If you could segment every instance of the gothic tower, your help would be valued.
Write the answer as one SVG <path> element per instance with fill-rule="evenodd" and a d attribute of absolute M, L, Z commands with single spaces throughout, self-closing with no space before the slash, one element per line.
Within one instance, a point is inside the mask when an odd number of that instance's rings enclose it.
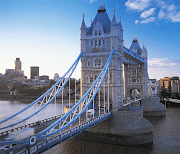
<path fill-rule="evenodd" d="M 133 53 L 136 57 L 140 57 L 143 59 L 144 63 L 137 63 L 133 61 L 130 60 L 129 64 L 124 64 L 124 82 L 125 98 L 126 98 L 132 95 L 133 90 L 135 90 L 139 91 L 142 98 L 144 98 L 148 97 L 148 89 L 147 82 L 148 78 L 147 69 L 147 53 L 146 46 L 143 44 L 142 50 L 141 48 L 136 37 L 134 37 L 133 41 L 129 49 L 126 48 L 128 51 Z"/>

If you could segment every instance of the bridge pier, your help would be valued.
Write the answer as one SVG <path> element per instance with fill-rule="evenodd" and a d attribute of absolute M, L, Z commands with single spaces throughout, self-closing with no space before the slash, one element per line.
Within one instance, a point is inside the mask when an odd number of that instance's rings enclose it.
<path fill-rule="evenodd" d="M 118 111 L 113 111 L 112 114 L 111 118 L 108 119 L 91 128 L 90 128 L 84 132 L 76 136 L 75 139 L 95 142 L 106 143 L 110 144 L 127 145 L 131 145 L 144 144 L 153 142 L 153 127 L 151 123 L 143 117 L 143 107 L 132 110 L 128 110 L 122 109 Z"/>
<path fill-rule="evenodd" d="M 141 104 L 143 107 L 143 115 L 146 116 L 165 116 L 165 112 L 166 108 L 164 104 L 160 103 L 160 98 L 158 97 L 153 97 L 149 98 L 142 98 L 141 100 Z"/>

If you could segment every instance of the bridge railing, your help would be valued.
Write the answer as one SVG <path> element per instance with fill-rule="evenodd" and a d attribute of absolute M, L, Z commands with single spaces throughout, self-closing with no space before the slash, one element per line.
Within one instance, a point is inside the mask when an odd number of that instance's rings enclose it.
<path fill-rule="evenodd" d="M 99 75 L 96 79 L 95 81 L 89 89 L 82 97 L 71 109 L 55 122 L 51 125 L 39 133 L 36 137 L 38 140 L 41 139 L 46 138 L 53 135 L 58 133 L 65 129 L 66 128 L 70 126 L 86 111 L 88 107 L 91 103 L 95 97 L 105 77 L 109 67 L 114 51 L 113 49 L 107 61 Z M 56 128 L 58 127 L 59 129 Z"/>

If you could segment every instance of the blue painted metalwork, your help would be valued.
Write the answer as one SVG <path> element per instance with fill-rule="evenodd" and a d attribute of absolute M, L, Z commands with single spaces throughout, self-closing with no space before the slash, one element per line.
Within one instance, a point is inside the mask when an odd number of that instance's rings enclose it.
<path fill-rule="evenodd" d="M 81 133 L 86 130 L 103 121 L 107 119 L 111 116 L 111 112 L 108 112 L 88 121 L 73 128 L 69 130 L 65 131 L 65 132 L 52 137 L 52 138 L 46 140 L 39 143 L 36 143 L 28 148 L 23 149 L 22 151 L 18 152 L 18 154 L 26 154 L 26 151 L 29 151 L 30 154 L 43 152 L 44 151 L 47 149 L 65 141 Z M 9 149 L 5 152 L 2 154 L 9 152 L 14 151 L 19 148 L 16 147 L 16 148 Z M 21 147 L 26 145 L 23 144 Z M 20 148 L 19 145 L 18 147 Z"/>
<path fill-rule="evenodd" d="M 42 131 L 37 135 L 35 135 L 36 140 L 39 140 L 50 137 L 50 136 L 54 135 L 59 132 L 60 132 L 69 126 L 77 120 L 86 110 L 94 98 L 98 91 L 105 77 L 109 67 L 114 51 L 113 49 L 105 65 L 99 75 L 96 79 L 95 81 L 89 89 L 79 101 L 66 113 L 56 121 L 48 127 Z M 83 125 L 84 130 L 90 127 L 91 126 L 98 123 L 98 121 L 101 122 L 104 118 L 104 120 L 111 115 L 111 112 L 104 114 L 104 116 L 100 116 L 94 119 L 90 120 L 90 122 L 85 122 Z M 30 138 L 28 138 L 24 140 L 6 141 L 2 141 L 1 140 L 0 145 L 4 145 L 21 144 L 14 149 L 16 149 L 20 146 L 29 145 L 29 142 Z M 50 130 L 52 129 L 65 119 L 66 120 L 70 115 L 70 120 L 67 124 L 63 126 L 60 129 L 53 131 Z M 2 121 L 0 122 L 2 123 L 8 120 L 27 109 L 31 106 L 30 105 L 34 103 L 34 104 L 38 102 L 37 100 L 30 104 L 29 106 L 13 115 L 9 117 Z M 77 66 L 77 60 L 78 62 L 82 54 L 82 51 L 73 65 L 69 70 L 71 69 L 75 69 L 75 67 L 73 68 L 74 65 Z M 81 103 L 82 105 L 80 112 L 77 115 L 77 109 L 80 105 Z M 54 95 L 47 103 L 47 104 L 51 102 L 55 97 L 57 95 Z M 53 87 L 57 86 L 60 82 L 59 80 L 57 85 L 57 82 Z M 11 152 L 14 148 L 12 150 L 12 148 L 7 151 Z M 63 87 L 60 88 L 58 92 L 60 92 Z M 79 127 L 79 130 L 82 131 L 80 128 L 82 127 Z M 43 95 L 39 98 L 43 98 L 41 97 L 46 95 Z M 37 111 L 41 111 L 43 109 L 41 109 Z M 33 114 L 28 117 L 35 115 Z M 73 119 L 72 121 L 71 119 L 72 117 Z M 64 74 L 63 79 L 65 76 Z M 85 101 L 89 100 L 88 101 L 88 102 Z M 75 111 L 75 112 L 72 111 L 76 110 Z M 74 130 L 74 129 L 75 128 L 71 129 Z M 50 131 L 50 133 L 47 132 Z M 52 87 L 51 90 L 53 89 Z M 101 120 L 98 119 L 100 118 Z M 68 132 L 70 131 L 69 129 Z M 96 120 L 97 118 L 97 122 Z M 93 123 L 94 120 L 94 124 Z"/>
<path fill-rule="evenodd" d="M 46 138 L 55 134 L 61 131 L 69 126 L 80 117 L 83 113 L 88 107 L 95 97 L 104 79 L 110 64 L 114 51 L 114 49 L 113 49 L 107 61 L 99 75 L 96 79 L 94 83 L 92 85 L 79 101 L 66 113 L 64 115 L 51 125 L 42 131 L 36 136 L 39 139 L 37 140 L 41 139 Z M 70 116 L 71 113 L 78 108 L 78 107 L 89 95 L 90 99 L 85 106 L 81 111 L 82 112 L 78 113 L 75 117 L 75 114 L 73 114 L 74 118 L 73 120 L 68 122 L 69 123 L 63 126 L 59 129 L 55 130 L 55 132 L 44 135 L 46 133 L 55 127 L 63 120 L 69 116 Z M 96 89 L 92 89 L 96 86 L 98 87 Z M 96 90 L 95 91 L 93 94 L 92 90 Z M 100 81 L 100 82 L 97 81 L 101 80 Z M 97 84 L 99 85 L 96 85 Z M 42 136 L 43 135 L 45 136 Z"/>
<path fill-rule="evenodd" d="M 10 127 L 11 127 L 18 124 L 23 122 L 24 121 L 25 121 L 38 113 L 43 109 L 50 103 L 52 102 L 52 101 L 64 87 L 70 78 L 76 67 L 82 55 L 82 50 L 81 52 L 74 63 L 73 64 L 60 80 L 55 83 L 50 89 L 37 99 L 26 107 L 21 110 L 18 112 L 1 121 L 0 120 L 0 124 L 1 124 L 11 119 L 21 113 L 29 108 L 33 105 L 37 103 L 42 99 L 43 99 L 55 88 L 65 79 L 64 84 L 61 87 L 56 93 L 46 104 L 47 105 L 45 105 L 37 111 L 26 118 L 22 120 L 12 124 L 5 127 L 0 128 L 0 130 Z M 70 71 L 71 73 L 67 79 L 66 77 L 66 80 L 65 78 L 66 76 Z"/>

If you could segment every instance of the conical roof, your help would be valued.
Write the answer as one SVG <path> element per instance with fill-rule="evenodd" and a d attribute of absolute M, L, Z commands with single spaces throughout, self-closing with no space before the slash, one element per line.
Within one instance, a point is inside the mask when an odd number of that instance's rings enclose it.
<path fill-rule="evenodd" d="M 81 28 L 79 29 L 87 29 L 86 25 L 85 24 L 84 17 L 84 13 L 82 17 L 83 17 L 83 19 L 81 24 Z"/>
<path fill-rule="evenodd" d="M 98 20 L 101 24 L 102 22 L 104 33 L 108 33 L 110 32 L 110 28 L 111 22 L 106 12 L 106 10 L 104 6 L 103 7 L 101 3 L 101 6 L 99 8 L 94 20 L 93 21 L 91 25 L 88 29 L 88 35 L 92 35 L 92 31 L 94 26 L 95 26 L 95 25 Z"/>
<path fill-rule="evenodd" d="M 137 49 L 137 54 L 140 55 L 141 55 L 141 50 L 142 50 L 140 46 L 136 37 L 134 37 L 133 41 L 130 48 L 131 51 L 136 52 Z"/>

